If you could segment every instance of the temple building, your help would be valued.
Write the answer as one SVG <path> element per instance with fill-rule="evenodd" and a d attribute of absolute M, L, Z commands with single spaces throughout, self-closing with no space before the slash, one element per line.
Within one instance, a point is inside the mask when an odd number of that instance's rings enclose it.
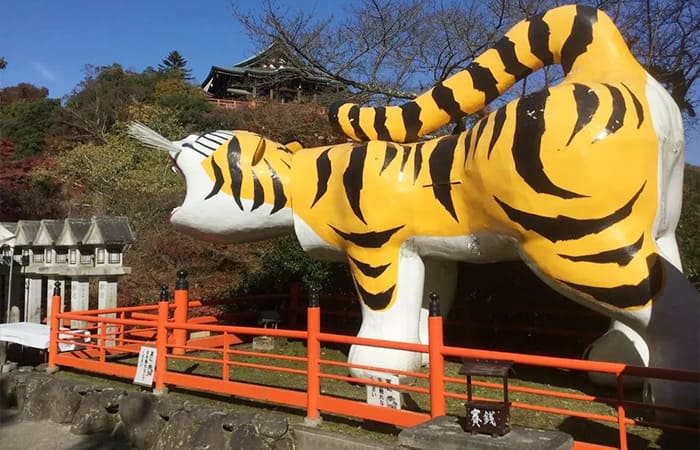
<path fill-rule="evenodd" d="M 126 217 L 93 217 L 89 218 L 68 218 L 61 220 L 22 220 L 11 223 L 0 223 L 0 249 L 3 259 L 0 268 L 0 297 L 2 301 L 1 322 L 40 322 L 50 314 L 53 290 L 56 282 L 60 283 L 63 302 L 61 310 L 68 308 L 72 311 L 85 310 L 95 307 L 102 309 L 117 307 L 117 283 L 120 276 L 130 273 L 130 268 L 123 265 L 123 254 L 126 248 L 135 242 L 135 237 Z M 91 291 L 97 294 L 95 300 L 90 298 Z"/>
<path fill-rule="evenodd" d="M 221 100 L 252 101 L 263 99 L 282 102 L 304 102 L 315 101 L 319 96 L 341 92 L 347 88 L 344 84 L 332 78 L 320 74 L 295 58 L 286 46 L 279 41 L 275 42 L 258 54 L 230 67 L 212 66 L 209 74 L 201 85 L 202 89 L 213 99 Z"/>

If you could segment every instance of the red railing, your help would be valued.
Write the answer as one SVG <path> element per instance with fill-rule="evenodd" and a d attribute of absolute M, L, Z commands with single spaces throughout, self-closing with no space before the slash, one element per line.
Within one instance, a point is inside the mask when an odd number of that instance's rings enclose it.
<path fill-rule="evenodd" d="M 650 405 L 624 400 L 623 376 L 637 376 L 700 383 L 700 373 L 635 367 L 622 364 L 480 350 L 445 346 L 443 342 L 443 320 L 438 311 L 429 318 L 429 345 L 405 343 L 362 338 L 321 332 L 321 309 L 313 296 L 307 311 L 307 329 L 303 331 L 200 323 L 187 319 L 187 309 L 202 303 L 187 300 L 186 284 L 175 291 L 175 304 L 168 303 L 166 294 L 157 305 L 153 305 L 84 312 L 59 312 L 60 296 L 52 302 L 50 347 L 48 363 L 50 370 L 60 366 L 133 379 L 136 372 L 136 365 L 120 362 L 120 357 L 137 355 L 142 345 L 155 346 L 157 353 L 153 383 L 156 393 L 163 393 L 171 386 L 221 393 L 299 408 L 306 411 L 306 420 L 312 424 L 320 420 L 322 412 L 382 422 L 404 427 L 412 426 L 445 414 L 447 399 L 465 400 L 464 389 L 466 380 L 445 376 L 445 358 L 482 358 L 513 361 L 518 364 L 578 371 L 608 373 L 617 379 L 617 396 L 610 398 L 510 385 L 508 391 L 552 397 L 557 399 L 604 403 L 615 407 L 615 415 L 598 414 L 569 408 L 546 406 L 522 402 L 511 402 L 514 408 L 612 423 L 618 426 L 619 449 L 627 449 L 627 426 L 640 425 L 698 433 L 696 428 L 648 422 L 628 418 L 626 407 L 642 407 L 698 416 L 700 411 Z M 376 367 L 351 366 L 347 363 L 322 359 L 321 347 L 323 343 L 373 346 L 429 354 L 430 373 L 406 372 Z M 382 387 L 429 396 L 429 412 L 401 410 L 370 405 L 362 401 L 334 396 L 321 391 L 322 380 L 344 381 Z M 261 336 L 281 337 L 306 342 L 306 356 L 289 356 L 241 350 L 230 347 L 241 342 L 244 336 L 252 337 Z M 276 371 L 304 377 L 306 382 L 305 390 L 285 388 L 231 380 L 231 370 L 236 367 Z M 428 387 L 397 385 L 323 372 L 326 367 L 355 367 L 428 380 Z M 216 377 L 193 374 L 169 369 L 169 364 L 179 360 L 220 365 L 221 377 Z M 268 364 L 243 362 L 235 358 L 243 355 L 290 361 L 303 365 L 304 369 Z M 74 320 L 89 324 L 80 330 L 66 331 L 58 326 Z M 614 448 L 577 440 L 575 449 Z M 81 348 L 70 352 L 59 353 L 58 346 L 78 342 Z M 474 385 L 490 389 L 500 389 L 495 383 L 473 381 Z M 462 387 L 460 392 L 445 391 L 448 383 Z M 83 340 L 85 330 L 91 333 L 90 343 Z M 203 332 L 209 336 L 194 338 L 196 332 Z"/>

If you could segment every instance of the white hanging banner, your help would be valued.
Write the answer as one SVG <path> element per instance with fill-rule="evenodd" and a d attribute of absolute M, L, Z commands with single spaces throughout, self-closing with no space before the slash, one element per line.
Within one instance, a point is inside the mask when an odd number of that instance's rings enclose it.
<path fill-rule="evenodd" d="M 401 409 L 401 391 L 380 386 L 367 385 L 367 404 L 385 407 L 393 409 Z M 369 378 L 374 381 L 399 385 L 399 378 L 397 375 L 383 374 L 380 376 L 370 376 Z"/>
<path fill-rule="evenodd" d="M 147 387 L 152 387 L 154 374 L 155 370 L 157 350 L 155 347 L 145 346 L 141 346 L 140 349 L 136 372 L 133 383 Z"/>

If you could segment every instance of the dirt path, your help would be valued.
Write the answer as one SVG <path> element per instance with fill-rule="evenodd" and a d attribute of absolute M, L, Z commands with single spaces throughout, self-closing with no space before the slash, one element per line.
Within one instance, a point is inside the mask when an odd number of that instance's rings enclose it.
<path fill-rule="evenodd" d="M 75 435 L 70 432 L 70 426 L 57 424 L 49 421 L 32 422 L 17 420 L 17 410 L 0 409 L 0 450 L 126 450 L 130 448 L 125 444 L 114 440 L 110 435 Z"/>

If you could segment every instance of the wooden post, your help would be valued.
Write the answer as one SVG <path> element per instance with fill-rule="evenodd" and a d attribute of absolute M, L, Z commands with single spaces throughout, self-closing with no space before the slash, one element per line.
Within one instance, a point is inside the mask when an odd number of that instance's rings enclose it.
<path fill-rule="evenodd" d="M 48 373 L 52 373 L 58 370 L 56 363 L 56 359 L 58 351 L 58 342 L 60 330 L 59 317 L 61 302 L 62 302 L 61 295 L 60 282 L 56 282 L 55 285 L 51 305 L 51 311 L 49 337 L 49 352 L 47 370 Z"/>
<path fill-rule="evenodd" d="M 430 299 L 428 324 L 429 338 L 430 390 L 431 417 L 436 417 L 446 415 L 445 399 L 444 390 L 445 386 L 444 379 L 444 360 L 442 355 L 443 341 L 443 319 L 440 312 L 439 296 L 434 291 L 429 294 Z"/>
<path fill-rule="evenodd" d="M 310 426 L 318 426 L 322 421 L 318 408 L 318 402 L 320 394 L 320 343 L 319 339 L 320 329 L 320 306 L 318 294 L 314 289 L 310 294 L 307 312 L 307 415 L 304 420 L 305 425 Z"/>
<path fill-rule="evenodd" d="M 178 329 L 177 327 L 183 326 L 187 323 L 188 303 L 189 299 L 188 292 L 188 282 L 186 278 L 188 274 L 186 270 L 178 270 L 174 294 L 174 300 L 175 308 L 173 321 L 176 328 L 173 331 L 174 344 L 173 351 L 173 355 L 184 355 L 188 331 L 184 329 Z"/>

